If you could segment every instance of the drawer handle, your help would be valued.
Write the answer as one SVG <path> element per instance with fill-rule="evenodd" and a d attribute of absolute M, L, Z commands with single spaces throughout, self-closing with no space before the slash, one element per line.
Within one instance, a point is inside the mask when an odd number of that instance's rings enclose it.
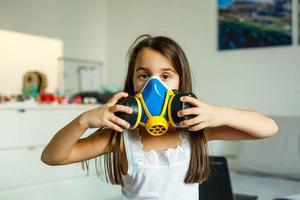
<path fill-rule="evenodd" d="M 25 109 L 19 109 L 18 112 L 23 113 L 27 112 L 26 111 Z"/>
<path fill-rule="evenodd" d="M 32 151 L 37 147 L 34 146 L 30 146 L 26 148 L 30 151 Z"/>

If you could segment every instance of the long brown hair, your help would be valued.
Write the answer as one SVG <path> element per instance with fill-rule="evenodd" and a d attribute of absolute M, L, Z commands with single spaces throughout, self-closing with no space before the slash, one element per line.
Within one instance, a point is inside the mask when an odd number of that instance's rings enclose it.
<path fill-rule="evenodd" d="M 181 93 L 185 93 L 192 92 L 192 84 L 189 64 L 185 54 L 180 46 L 173 40 L 167 37 L 160 36 L 156 37 L 153 37 L 149 35 L 142 35 L 137 38 L 129 49 L 127 55 L 129 59 L 128 62 L 128 68 L 124 86 L 124 91 L 131 95 L 135 94 L 133 83 L 133 77 L 137 55 L 143 48 L 150 48 L 164 55 L 173 65 L 180 78 L 178 91 Z M 189 167 L 184 182 L 187 183 L 200 183 L 206 180 L 209 174 L 209 160 L 207 146 L 207 139 L 202 129 L 195 132 L 190 132 L 190 144 L 191 150 Z M 109 146 L 109 150 L 107 154 L 105 154 L 105 168 L 106 180 L 111 182 L 113 184 L 123 185 L 121 174 L 122 173 L 120 159 L 121 140 L 122 134 L 112 131 Z"/>

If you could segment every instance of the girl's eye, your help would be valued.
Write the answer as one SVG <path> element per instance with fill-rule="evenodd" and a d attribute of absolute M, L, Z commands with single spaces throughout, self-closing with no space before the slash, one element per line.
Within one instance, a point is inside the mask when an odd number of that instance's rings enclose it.
<path fill-rule="evenodd" d="M 143 80 L 147 80 L 149 77 L 149 75 L 147 74 L 143 74 L 139 75 L 139 78 Z"/>
<path fill-rule="evenodd" d="M 171 76 L 167 74 L 163 74 L 162 76 L 162 80 L 169 80 L 167 79 L 171 78 Z"/>

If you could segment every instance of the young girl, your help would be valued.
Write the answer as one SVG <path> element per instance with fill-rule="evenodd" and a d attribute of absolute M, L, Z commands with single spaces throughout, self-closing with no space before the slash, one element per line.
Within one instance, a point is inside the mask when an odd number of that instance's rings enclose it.
<path fill-rule="evenodd" d="M 132 113 L 132 109 L 126 106 L 116 104 L 118 100 L 129 95 L 134 95 L 142 90 L 143 86 L 154 77 L 167 87 L 171 89 L 176 89 L 181 93 L 192 92 L 190 69 L 187 59 L 183 51 L 177 43 L 168 37 L 152 37 L 148 35 L 142 35 L 134 43 L 129 50 L 128 70 L 125 84 L 124 91 L 116 94 L 105 104 L 100 107 L 84 112 L 60 130 L 45 148 L 40 159 L 48 165 L 63 165 L 88 160 L 105 154 L 105 166 L 107 179 L 113 184 L 122 184 L 122 199 L 198 199 L 198 184 L 206 180 L 209 174 L 209 162 L 207 150 L 207 142 L 213 140 L 241 140 L 267 138 L 273 135 L 279 130 L 273 119 L 255 111 L 229 108 L 205 103 L 198 99 L 188 96 L 181 97 L 180 101 L 190 103 L 193 107 L 181 110 L 176 114 L 180 116 L 193 115 L 191 119 L 181 121 L 180 125 L 187 128 L 176 128 L 170 125 L 166 133 L 161 136 L 151 136 L 142 125 L 134 129 L 128 129 L 131 124 L 116 116 L 116 112 Z M 85 138 L 80 138 L 88 128 L 99 128 L 96 132 Z"/>

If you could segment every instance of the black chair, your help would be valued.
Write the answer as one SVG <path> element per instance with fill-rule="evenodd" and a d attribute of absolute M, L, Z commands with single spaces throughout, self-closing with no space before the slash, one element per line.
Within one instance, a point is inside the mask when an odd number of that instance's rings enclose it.
<path fill-rule="evenodd" d="M 234 200 L 231 185 L 228 168 L 226 159 L 223 157 L 210 156 L 210 164 L 211 174 L 208 179 L 208 180 L 201 184 L 199 184 L 199 200 L 216 200 L 220 199 L 225 200 Z"/>
<path fill-rule="evenodd" d="M 248 195 L 240 194 L 233 194 L 230 177 L 226 158 L 225 157 L 211 156 L 210 157 L 210 161 L 211 173 L 208 179 L 208 180 L 201 184 L 199 184 L 199 200 L 253 200 L 257 199 L 257 196 Z"/>

